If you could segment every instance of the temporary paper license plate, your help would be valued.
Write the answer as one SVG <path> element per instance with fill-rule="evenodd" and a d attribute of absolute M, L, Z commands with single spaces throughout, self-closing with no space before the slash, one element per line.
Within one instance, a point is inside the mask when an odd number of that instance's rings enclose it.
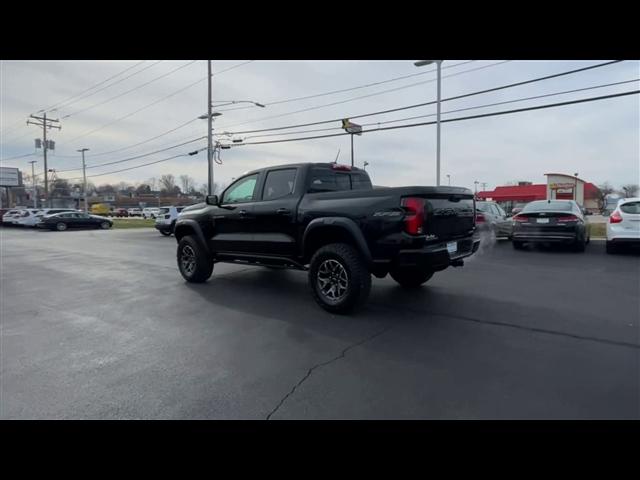
<path fill-rule="evenodd" d="M 448 253 L 455 253 L 457 250 L 457 242 L 449 242 L 448 241 L 447 246 Z"/>

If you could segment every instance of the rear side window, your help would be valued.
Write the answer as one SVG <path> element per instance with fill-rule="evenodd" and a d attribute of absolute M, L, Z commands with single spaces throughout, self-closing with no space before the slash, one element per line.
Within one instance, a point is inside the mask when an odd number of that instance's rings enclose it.
<path fill-rule="evenodd" d="M 263 189 L 262 200 L 271 200 L 284 197 L 293 193 L 293 191 L 297 169 L 283 169 L 281 170 L 274 170 L 268 172 Z"/>
<path fill-rule="evenodd" d="M 623 213 L 634 214 L 640 214 L 640 202 L 635 201 L 637 202 L 631 202 L 620 205 L 620 209 Z"/>
<path fill-rule="evenodd" d="M 309 188 L 309 192 L 325 192 L 349 190 L 351 189 L 351 185 L 350 178 L 348 173 L 335 172 L 328 169 L 314 168 L 311 172 L 311 180 Z"/>
<path fill-rule="evenodd" d="M 355 190 L 368 190 L 372 189 L 372 184 L 370 180 L 367 175 L 356 173 L 351 173 L 352 189 Z"/>

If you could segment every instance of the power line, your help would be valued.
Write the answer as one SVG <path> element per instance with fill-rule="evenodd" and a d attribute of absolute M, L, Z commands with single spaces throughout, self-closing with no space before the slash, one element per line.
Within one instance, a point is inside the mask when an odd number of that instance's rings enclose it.
<path fill-rule="evenodd" d="M 328 107 L 351 102 L 396 91 L 402 90 L 429 83 L 436 81 L 435 79 L 428 80 L 386 90 L 348 99 L 327 104 L 319 105 L 298 110 L 277 115 L 255 119 L 227 126 L 223 126 L 219 127 L 226 129 L 257 122 L 267 120 L 278 118 Z M 508 60 L 486 65 L 443 76 L 442 78 L 448 78 L 488 68 L 509 62 Z M 353 119 L 358 117 L 349 117 Z"/>
<path fill-rule="evenodd" d="M 50 111 L 55 108 L 58 108 L 66 104 L 70 105 L 80 100 L 80 98 L 69 103 L 69 100 L 83 96 L 87 92 L 101 85 L 146 62 L 147 61 L 141 61 L 125 69 L 101 82 L 94 85 L 85 90 L 62 101 L 58 102 L 47 108 L 40 110 L 37 114 L 46 111 Z M 141 70 L 114 83 L 83 97 L 85 98 L 125 80 L 161 62 L 159 61 L 142 69 Z"/>
<path fill-rule="evenodd" d="M 640 90 L 634 90 L 620 93 L 556 103 L 503 111 L 456 118 L 451 119 L 441 120 L 441 123 L 447 123 L 466 120 L 489 117 L 556 107 L 589 102 L 631 95 L 640 93 Z M 163 159 L 119 170 L 107 172 L 90 176 L 94 177 L 112 174 L 135 169 L 159 163 L 183 156 L 191 156 L 207 149 L 206 146 L 190 153 L 177 155 Z M 269 141 L 255 142 L 244 144 L 232 145 L 235 147 L 242 146 L 289 142 L 349 135 L 351 134 L 347 132 L 328 135 Z M 433 121 L 412 124 L 377 128 L 363 131 L 362 133 L 409 128 L 421 126 L 432 125 L 437 123 Z M 82 177 L 75 177 L 66 180 L 75 180 Z"/>
<path fill-rule="evenodd" d="M 179 144 L 174 145 L 151 152 L 115 161 L 107 162 L 99 164 L 93 164 L 85 166 L 87 169 L 100 167 L 110 165 L 122 163 L 145 157 L 159 153 L 168 150 L 189 144 L 206 138 L 206 136 L 202 136 Z M 78 171 L 82 168 L 74 168 L 76 169 L 59 170 L 55 170 L 60 173 L 74 171 Z"/>
<path fill-rule="evenodd" d="M 636 82 L 640 81 L 640 78 L 630 80 L 598 85 L 576 89 L 562 91 L 504 101 L 451 110 L 441 113 L 445 114 L 477 109 L 486 108 L 494 106 L 531 100 L 572 93 L 602 88 Z M 251 136 L 244 138 L 258 138 L 316 132 L 327 131 L 342 130 L 342 127 L 331 127 L 327 128 L 304 130 L 299 130 L 290 132 L 266 134 Z M 432 114 L 422 115 L 402 118 L 398 119 L 379 122 L 364 123 L 360 126 L 365 126 L 380 125 L 415 119 L 435 116 L 437 114 L 433 113 Z"/>
<path fill-rule="evenodd" d="M 59 105 L 66 103 L 67 101 L 83 94 L 102 84 L 103 84 L 116 77 L 128 71 L 145 62 L 146 61 L 141 61 L 132 66 L 128 67 L 122 71 L 94 85 L 83 91 L 78 94 L 72 96 L 45 109 L 40 110 L 35 113 L 40 113 L 51 110 Z M 22 121 L 20 121 L 7 128 L 7 130 L 3 133 L 16 128 L 11 128 L 13 127 L 23 125 Z"/>
<path fill-rule="evenodd" d="M 36 153 L 30 153 L 28 154 L 20 155 L 12 157 L 6 158 L 1 159 L 0 161 L 8 161 L 10 160 L 22 158 L 36 155 Z"/>
<path fill-rule="evenodd" d="M 196 59 L 180 66 L 164 74 L 154 78 L 153 79 L 135 87 L 131 89 L 109 98 L 103 101 L 81 109 L 66 115 L 61 118 L 65 119 L 74 116 L 80 113 L 105 104 L 139 89 L 168 76 L 196 62 Z"/>
<path fill-rule="evenodd" d="M 572 70 L 562 72 L 555 74 L 535 78 L 528 80 L 504 85 L 483 90 L 446 98 L 441 100 L 441 102 L 449 101 L 501 90 L 558 77 L 572 74 L 588 70 L 607 66 L 621 61 L 617 60 Z M 268 131 L 284 130 L 294 128 L 318 125 L 329 123 L 338 122 L 344 118 L 355 119 L 378 115 L 436 104 L 436 100 L 422 103 L 364 114 L 352 116 L 344 116 L 340 118 L 294 125 L 235 132 L 231 132 L 237 134 L 256 133 Z M 227 129 L 232 126 L 222 126 L 218 129 Z M 245 122 L 249 124 L 254 122 Z"/>
<path fill-rule="evenodd" d="M 80 135 L 64 143 L 67 144 L 85 136 L 87 136 L 100 130 L 132 116 L 139 112 L 148 108 L 190 88 L 207 79 L 207 77 L 204 77 L 172 93 L 146 105 L 128 114 L 113 121 L 103 125 L 95 129 Z M 219 75 L 226 72 L 247 64 L 253 62 L 253 59 L 233 66 L 213 74 L 211 76 Z M 170 131 L 174 131 L 198 119 L 196 118 Z"/>
<path fill-rule="evenodd" d="M 180 154 L 176 155 L 166 158 L 126 168 L 118 170 L 91 175 L 87 176 L 89 178 L 98 177 L 131 170 L 171 160 L 176 158 L 195 155 L 196 154 L 207 149 L 206 146 L 196 150 L 196 151 L 184 154 Z M 67 178 L 66 181 L 77 180 L 83 177 L 74 177 L 72 178 Z"/>
<path fill-rule="evenodd" d="M 433 73 L 436 69 L 424 71 L 417 73 L 411 74 L 371 83 L 348 88 L 321 93 L 298 97 L 263 103 L 267 106 L 271 106 L 298 101 L 341 93 L 370 87 L 392 82 Z M 453 68 L 474 62 L 476 60 L 470 60 L 443 67 L 442 70 Z M 219 109 L 216 111 L 230 111 L 251 108 L 251 106 L 243 106 L 224 109 Z"/>
<path fill-rule="evenodd" d="M 562 106 L 589 102 L 631 95 L 640 93 L 640 90 L 634 90 L 620 93 L 588 98 L 543 105 L 503 111 L 488 113 L 450 119 L 441 120 L 441 123 L 446 123 L 465 120 L 481 118 L 502 115 Z M 230 145 L 233 147 L 239 147 L 249 145 L 253 145 L 279 143 L 326 138 L 348 135 L 352 135 L 346 131 L 342 133 L 285 139 L 236 144 Z M 375 128 L 377 129 L 362 130 L 362 134 L 373 132 L 415 127 L 421 126 L 432 125 L 438 122 L 432 121 L 404 125 Z"/>

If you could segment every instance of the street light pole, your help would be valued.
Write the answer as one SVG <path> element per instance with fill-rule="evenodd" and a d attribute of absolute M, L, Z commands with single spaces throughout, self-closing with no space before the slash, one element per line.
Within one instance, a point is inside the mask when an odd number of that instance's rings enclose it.
<path fill-rule="evenodd" d="M 213 192 L 214 177 L 213 168 L 213 151 L 212 128 L 212 124 L 213 120 L 212 115 L 212 67 L 211 60 L 208 60 L 208 103 L 207 107 L 208 125 L 208 146 L 207 150 L 208 166 L 208 194 L 212 196 Z"/>
<path fill-rule="evenodd" d="M 85 152 L 89 150 L 88 148 L 83 148 L 79 150 L 76 150 L 82 154 L 83 181 L 83 189 L 84 205 L 84 209 L 85 213 L 88 213 L 87 189 L 86 175 Z"/>
<path fill-rule="evenodd" d="M 431 64 L 436 62 L 437 68 L 437 134 L 436 157 L 436 185 L 440 187 L 440 178 L 441 164 L 440 160 L 441 144 L 441 70 L 442 60 L 422 60 L 414 63 L 414 65 L 419 67 Z"/>
<path fill-rule="evenodd" d="M 36 184 L 35 169 L 34 164 L 38 162 L 34 160 L 34 161 L 27 162 L 30 163 L 32 167 L 32 175 L 33 191 L 34 209 L 37 208 L 37 191 Z"/>

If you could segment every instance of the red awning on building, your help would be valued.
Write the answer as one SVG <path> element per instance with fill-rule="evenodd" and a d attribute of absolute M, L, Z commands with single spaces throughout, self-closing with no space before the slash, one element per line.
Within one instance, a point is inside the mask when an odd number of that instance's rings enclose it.
<path fill-rule="evenodd" d="M 501 186 L 497 187 L 492 191 L 488 191 L 478 192 L 477 196 L 483 199 L 490 198 L 494 201 L 521 201 L 525 202 L 537 200 L 542 200 L 546 199 L 547 191 L 547 184 L 536 184 L 534 185 L 510 186 Z"/>

